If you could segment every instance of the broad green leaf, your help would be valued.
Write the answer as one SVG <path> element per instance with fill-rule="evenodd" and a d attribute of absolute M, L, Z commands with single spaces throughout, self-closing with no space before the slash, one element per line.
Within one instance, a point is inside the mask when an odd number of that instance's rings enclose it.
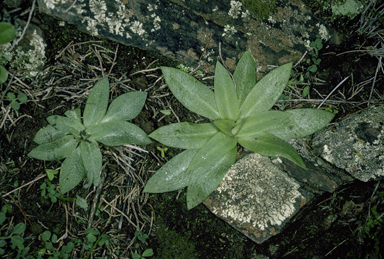
<path fill-rule="evenodd" d="M 289 79 L 292 66 L 292 63 L 287 63 L 277 68 L 270 72 L 260 80 L 257 83 L 249 93 L 240 109 L 240 119 L 245 117 L 261 111 L 268 111 L 276 102 L 282 93 Z"/>
<path fill-rule="evenodd" d="M 132 92 L 126 93 L 116 98 L 110 105 L 106 114 L 102 119 L 101 122 L 105 122 L 121 120 L 125 121 L 133 119 L 140 113 L 144 105 L 146 99 L 147 93 L 145 92 L 136 91 Z"/>
<path fill-rule="evenodd" d="M 64 114 L 69 118 L 80 122 L 81 124 L 81 112 L 80 108 L 76 108 L 76 109 L 66 111 Z"/>
<path fill-rule="evenodd" d="M 278 125 L 281 124 L 289 118 L 291 114 L 285 112 L 279 111 L 267 111 L 263 112 L 259 112 L 255 114 L 246 117 L 242 119 L 240 128 L 235 137 L 240 137 L 253 135 L 259 133 L 257 132 L 265 131 L 269 129 L 274 128 Z"/>
<path fill-rule="evenodd" d="M 83 124 L 79 121 L 76 119 L 74 119 L 62 116 L 57 116 L 56 118 L 56 122 L 55 127 L 59 130 L 63 132 L 68 132 L 72 134 L 78 138 L 80 138 L 80 132 L 84 130 L 85 130 L 85 128 Z"/>
<path fill-rule="evenodd" d="M 164 126 L 157 129 L 148 136 L 163 144 L 167 146 L 178 148 L 187 149 L 192 149 L 201 148 L 212 136 L 218 132 L 218 130 L 212 123 L 208 123 L 196 124 L 188 122 L 183 122 L 179 123 L 176 123 Z"/>
<path fill-rule="evenodd" d="M 6 82 L 8 78 L 8 72 L 4 66 L 0 65 L 0 84 L 2 84 Z"/>
<path fill-rule="evenodd" d="M 220 117 L 217 107 L 214 94 L 207 86 L 200 82 L 192 76 L 185 72 L 181 70 L 169 67 L 161 67 L 164 77 L 168 86 L 173 94 L 187 109 L 200 115 L 208 118 L 214 120 L 219 119 Z"/>
<path fill-rule="evenodd" d="M 214 88 L 215 98 L 219 113 L 222 119 L 237 120 L 239 115 L 239 105 L 236 91 L 235 86 L 231 77 L 228 72 L 218 60 L 216 64 L 214 80 Z"/>
<path fill-rule="evenodd" d="M 88 181 L 92 183 L 97 187 L 100 181 L 100 172 L 102 168 L 102 155 L 99 147 L 96 141 L 92 140 L 85 140 L 80 143 L 81 156 L 86 174 L 87 174 Z"/>
<path fill-rule="evenodd" d="M 109 95 L 109 82 L 107 76 L 96 83 L 92 89 L 87 100 L 83 115 L 83 119 L 84 125 L 87 128 L 100 122 L 100 121 L 104 116 L 107 110 Z"/>
<path fill-rule="evenodd" d="M 217 132 L 206 144 L 205 143 L 195 156 L 189 165 L 188 170 L 195 170 L 199 168 L 204 167 L 216 161 L 221 157 L 237 146 L 237 139 L 229 136 L 221 132 Z"/>
<path fill-rule="evenodd" d="M 65 159 L 61 166 L 61 171 L 60 175 L 59 180 L 60 189 L 63 194 L 71 190 L 75 187 L 87 176 L 83 165 L 83 161 L 82 161 L 80 148 L 78 147 L 71 153 L 69 157 Z"/>
<path fill-rule="evenodd" d="M 15 28 L 12 24 L 5 22 L 0 22 L 0 44 L 4 44 L 14 39 L 15 37 Z"/>
<path fill-rule="evenodd" d="M 278 124 L 275 128 L 268 130 L 268 132 L 284 140 L 304 137 L 312 134 L 318 131 L 326 126 L 333 118 L 335 114 L 323 110 L 307 108 L 305 109 L 297 109 L 285 111 L 287 113 L 291 115 L 288 121 Z"/>
<path fill-rule="evenodd" d="M 245 148 L 256 153 L 266 156 L 279 156 L 284 157 L 290 160 L 306 170 L 306 167 L 300 156 L 294 148 L 283 140 L 277 137 L 266 132 L 260 132 L 257 137 L 250 137 L 238 138 L 238 143 Z"/>
<path fill-rule="evenodd" d="M 57 115 L 52 115 L 46 118 L 49 124 L 53 126 L 55 126 L 57 122 L 57 119 L 61 116 Z M 67 131 L 66 133 L 68 133 Z"/>
<path fill-rule="evenodd" d="M 188 149 L 177 155 L 170 160 L 157 171 L 148 181 L 143 191 L 149 193 L 160 193 L 172 191 L 180 189 L 187 186 L 189 183 L 191 175 L 194 171 L 187 171 L 189 165 L 195 155 L 198 151 L 198 149 Z"/>
<path fill-rule="evenodd" d="M 239 61 L 234 72 L 233 76 L 235 80 L 236 84 L 237 95 L 239 104 L 241 106 L 247 96 L 256 83 L 256 73 L 255 62 L 253 58 L 250 50 L 248 49 L 242 56 Z"/>
<path fill-rule="evenodd" d="M 14 234 L 19 234 L 24 232 L 26 228 L 26 225 L 25 224 L 21 222 L 22 223 L 18 223 L 14 228 L 12 232 Z"/>
<path fill-rule="evenodd" d="M 230 120 L 215 120 L 213 123 L 220 131 L 229 136 L 233 136 L 232 132 L 231 131 L 236 125 L 236 123 L 234 121 Z"/>
<path fill-rule="evenodd" d="M 104 144 L 108 146 L 118 146 L 128 144 L 134 144 L 143 145 L 150 144 L 151 140 L 149 138 L 143 130 L 137 126 L 131 123 L 123 121 L 111 121 L 109 122 L 101 123 L 91 127 L 86 130 L 87 134 L 90 134 L 89 140 L 95 140 Z"/>
<path fill-rule="evenodd" d="M 54 141 L 64 136 L 65 134 L 65 133 L 61 131 L 50 125 L 40 129 L 36 134 L 33 140 L 35 143 L 40 144 L 49 143 Z"/>
<path fill-rule="evenodd" d="M 74 136 L 68 135 L 66 135 L 54 141 L 49 143 L 45 143 L 38 146 L 31 151 L 27 154 L 31 157 L 36 158 L 42 160 L 50 161 L 55 160 L 60 160 L 70 155 L 72 151 L 76 148 L 78 144 L 75 139 Z"/>
<path fill-rule="evenodd" d="M 218 186 L 230 167 L 233 165 L 236 159 L 237 152 L 237 148 L 235 145 L 231 150 L 209 165 L 198 169 L 194 171 L 193 176 L 187 190 L 187 205 L 188 209 L 191 209 L 205 200 Z"/>

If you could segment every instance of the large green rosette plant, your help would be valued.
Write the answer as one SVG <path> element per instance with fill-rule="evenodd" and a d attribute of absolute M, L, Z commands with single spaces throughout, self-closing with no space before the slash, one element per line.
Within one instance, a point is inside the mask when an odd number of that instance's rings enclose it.
<path fill-rule="evenodd" d="M 86 103 L 82 119 L 80 108 L 66 111 L 65 116 L 53 115 L 47 118 L 49 125 L 39 130 L 33 140 L 39 145 L 31 151 L 28 155 L 34 158 L 48 161 L 65 159 L 61 166 L 61 170 L 59 181 L 61 192 L 65 193 L 71 190 L 85 178 L 96 186 L 99 184 L 102 165 L 102 155 L 99 147 L 99 143 L 109 146 L 118 146 L 128 144 L 134 144 L 143 145 L 151 143 L 151 141 L 144 131 L 137 126 L 126 121 L 134 119 L 139 114 L 143 107 L 146 99 L 147 93 L 137 91 L 126 93 L 116 98 L 108 107 L 109 93 L 109 82 L 107 76 L 96 83 L 90 93 Z"/>
<path fill-rule="evenodd" d="M 327 125 L 335 115 L 326 111 L 315 109 L 300 109 L 284 111 L 270 110 L 282 93 L 288 81 L 292 67 L 291 63 L 276 68 L 256 83 L 255 63 L 249 49 L 241 58 L 232 77 L 219 61 L 216 65 L 214 80 L 214 92 L 190 75 L 178 69 L 167 67 L 161 67 L 165 79 L 168 86 L 176 98 L 189 110 L 212 120 L 214 122 L 197 124 L 186 122 L 177 123 L 164 126 L 151 133 L 150 137 L 165 145 L 186 150 L 174 157 L 155 173 L 145 186 L 144 192 L 157 193 L 172 191 L 188 186 L 187 191 L 187 208 L 191 209 L 206 199 L 217 187 L 229 168 L 236 160 L 238 144 L 249 150 L 265 156 L 280 156 L 288 159 L 305 169 L 305 165 L 297 151 L 284 140 L 295 138 L 300 138 L 314 133 Z"/>

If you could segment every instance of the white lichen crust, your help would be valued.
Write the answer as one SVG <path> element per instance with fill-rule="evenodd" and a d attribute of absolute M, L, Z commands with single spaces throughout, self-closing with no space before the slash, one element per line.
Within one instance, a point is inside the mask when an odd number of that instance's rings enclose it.
<path fill-rule="evenodd" d="M 28 51 L 24 51 L 22 47 L 18 46 L 11 52 L 7 51 L 11 47 L 11 43 L 0 45 L 0 65 L 8 65 L 12 68 L 18 70 L 33 70 L 23 75 L 27 78 L 33 78 L 37 76 L 39 72 L 35 71 L 43 68 L 45 64 L 46 60 L 45 51 L 46 45 L 42 37 L 34 30 L 30 37 Z M 16 28 L 16 39 L 20 37 L 22 34 L 23 27 L 22 29 L 19 24 L 16 23 L 15 30 Z"/>
<path fill-rule="evenodd" d="M 258 154 L 251 154 L 239 160 L 239 161 L 232 166 L 216 190 L 215 193 L 221 202 L 220 208 L 214 208 L 212 212 L 230 221 L 234 221 L 240 224 L 248 223 L 262 231 L 270 227 L 280 226 L 284 221 L 294 214 L 300 203 L 301 194 L 299 191 L 299 184 L 284 173 L 271 163 L 270 158 L 262 156 Z"/>
<path fill-rule="evenodd" d="M 68 5 L 69 7 L 65 10 L 60 10 L 66 13 L 73 15 L 77 14 L 83 16 L 82 22 L 86 25 L 86 29 L 91 35 L 98 36 L 102 34 L 101 29 L 106 28 L 108 29 L 109 33 L 126 38 L 132 38 L 131 33 L 141 36 L 148 34 L 144 27 L 143 21 L 138 20 L 132 9 L 128 9 L 126 5 L 123 1 L 116 1 L 114 6 L 107 6 L 106 1 L 104 0 L 78 0 L 74 2 L 69 0 L 42 0 L 48 9 L 56 9 L 62 7 L 58 5 Z M 154 4 L 149 4 L 147 7 L 149 14 L 144 20 L 152 24 L 151 32 L 153 32 L 161 29 L 161 19 L 156 13 L 158 6 Z M 86 9 L 88 5 L 89 11 Z"/>
<path fill-rule="evenodd" d="M 315 134 L 313 140 L 312 145 L 320 154 L 325 160 L 339 168 L 344 169 L 354 177 L 362 181 L 377 180 L 384 176 L 384 106 L 375 107 L 361 114 L 355 115 L 340 122 L 338 126 L 321 131 Z"/>

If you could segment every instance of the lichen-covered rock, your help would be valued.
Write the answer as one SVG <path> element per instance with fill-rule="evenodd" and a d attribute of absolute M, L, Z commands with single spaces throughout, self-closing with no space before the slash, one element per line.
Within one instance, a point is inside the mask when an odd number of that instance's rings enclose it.
<path fill-rule="evenodd" d="M 221 43 L 221 53 L 225 63 L 230 69 L 234 69 L 236 62 L 249 47 L 257 61 L 258 70 L 266 71 L 267 65 L 279 65 L 300 58 L 303 52 L 309 48 L 309 43 L 319 37 L 326 40 L 331 38 L 332 33 L 326 25 L 319 21 L 307 10 L 300 0 L 276 1 L 276 13 L 270 15 L 268 19 L 258 20 L 251 15 L 250 11 L 245 8 L 240 0 L 167 0 L 125 0 L 121 1 L 111 0 L 39 0 L 39 11 L 76 25 L 78 29 L 96 36 L 105 37 L 124 44 L 155 51 L 193 67 L 199 64 L 206 71 L 213 71 L 213 66 L 219 57 Z"/>
<path fill-rule="evenodd" d="M 312 146 L 322 158 L 337 167 L 345 170 L 355 178 L 365 182 L 371 180 L 378 180 L 383 178 L 384 174 L 384 106 L 380 106 L 372 108 L 361 113 L 342 120 L 339 124 L 321 131 L 314 135 Z"/>
<path fill-rule="evenodd" d="M 299 183 L 275 166 L 268 157 L 264 157 L 258 154 L 252 153 L 241 159 L 231 167 L 219 186 L 204 203 L 212 212 L 242 232 L 257 243 L 261 243 L 274 235 L 278 234 L 289 219 L 301 209 L 314 195 L 302 189 Z"/>
<path fill-rule="evenodd" d="M 1 45 L 0 46 L 0 65 L 9 65 L 9 68 L 14 69 L 13 73 L 17 73 L 17 70 L 31 70 L 31 72 L 24 72 L 23 75 L 27 78 L 33 78 L 39 73 L 35 70 L 43 70 L 46 60 L 45 52 L 46 48 L 46 44 L 43 37 L 43 33 L 41 29 L 37 26 L 33 24 L 29 24 L 25 33 L 22 39 L 16 46 L 12 51 L 9 51 L 14 41 Z M 15 24 L 16 34 L 16 41 L 22 35 L 22 31 L 26 25 L 25 21 L 18 19 Z"/>

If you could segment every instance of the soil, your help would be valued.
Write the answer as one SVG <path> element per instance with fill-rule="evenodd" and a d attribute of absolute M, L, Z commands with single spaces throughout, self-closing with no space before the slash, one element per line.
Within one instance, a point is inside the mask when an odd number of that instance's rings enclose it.
<path fill-rule="evenodd" d="M 75 242 L 76 246 L 71 253 L 71 258 L 130 258 L 133 253 L 142 253 L 149 248 L 153 248 L 155 258 L 325 258 L 378 258 L 384 249 L 382 222 L 376 215 L 383 215 L 384 184 L 377 182 L 364 183 L 356 181 L 339 189 L 333 193 L 323 193 L 297 215 L 282 233 L 259 245 L 253 242 L 208 211 L 203 204 L 190 211 L 186 209 L 186 190 L 161 194 L 145 194 L 141 192 L 150 176 L 180 150 L 170 148 L 163 159 L 156 147 L 162 144 L 153 143 L 138 151 L 135 147 L 103 148 L 103 184 L 100 188 L 78 186 L 68 194 L 69 198 L 83 197 L 89 205 L 89 209 L 82 208 L 67 200 L 60 199 L 54 203 L 42 193 L 41 185 L 47 182 L 47 178 L 37 178 L 45 174 L 45 169 L 57 170 L 60 166 L 60 161 L 45 162 L 26 156 L 36 145 L 32 140 L 38 130 L 47 125 L 46 118 L 52 114 L 62 115 L 70 108 L 84 107 L 89 89 L 101 77 L 109 73 L 111 100 L 123 93 L 136 90 L 149 92 L 143 112 L 131 122 L 140 127 L 148 134 L 158 127 L 180 121 L 203 122 L 207 120 L 189 111 L 172 96 L 161 77 L 160 66 L 177 66 L 177 62 L 154 53 L 89 36 L 78 31 L 71 25 L 59 27 L 59 21 L 35 11 L 33 20 L 44 32 L 47 45 L 47 63 L 39 76 L 32 80 L 24 78 L 22 73 L 9 70 L 25 84 L 13 79 L 6 91 L 27 93 L 29 100 L 17 111 L 11 109 L 7 101 L 2 102 L 0 141 L 0 208 L 8 207 L 7 220 L 0 226 L 1 236 L 9 236 L 14 226 L 23 221 L 28 228 L 21 234 L 25 240 L 24 245 L 30 247 L 29 258 L 39 258 L 37 252 L 46 246 L 40 235 L 48 230 L 62 239 L 40 258 L 46 258 L 69 242 Z M 338 102 L 328 102 L 324 105 L 337 113 L 334 121 L 339 122 L 343 118 L 367 108 L 372 83 L 365 85 L 359 84 L 374 76 L 378 60 L 363 52 L 352 52 L 342 55 L 338 54 L 364 46 L 370 46 L 370 40 L 356 34 L 351 33 L 340 46 L 324 46 L 319 55 L 322 60 L 317 73 L 313 73 L 302 85 L 286 89 L 285 95 L 302 101 L 285 101 L 285 109 L 317 106 L 319 102 L 313 99 L 324 99 L 337 84 L 346 77 L 353 75 L 353 80 L 347 81 L 328 98 Z M 84 246 L 88 239 L 85 230 L 90 227 L 109 236 L 109 245 L 96 246 L 92 251 Z M 382 104 L 383 75 L 379 73 L 370 104 Z M 16 258 L 17 251 L 8 245 L 2 258 Z M 150 236 L 144 243 L 134 238 L 138 229 Z M 305 72 L 308 66 L 304 62 L 295 67 L 296 73 Z M 301 90 L 307 85 L 312 86 L 308 97 L 301 97 Z M 27 20 L 28 13 L 21 16 L 23 9 L 13 14 Z M 158 111 L 172 109 L 172 114 L 166 116 Z M 58 181 L 57 177 L 50 182 L 57 187 Z M 31 183 L 16 191 L 11 191 L 27 183 Z M 212 86 L 212 81 L 204 80 L 207 85 Z M 7 82 L 2 89 L 5 96 Z M 277 103 L 276 109 L 281 108 L 281 103 Z M 0 4 L 1 9 L 5 8 L 4 4 Z"/>

